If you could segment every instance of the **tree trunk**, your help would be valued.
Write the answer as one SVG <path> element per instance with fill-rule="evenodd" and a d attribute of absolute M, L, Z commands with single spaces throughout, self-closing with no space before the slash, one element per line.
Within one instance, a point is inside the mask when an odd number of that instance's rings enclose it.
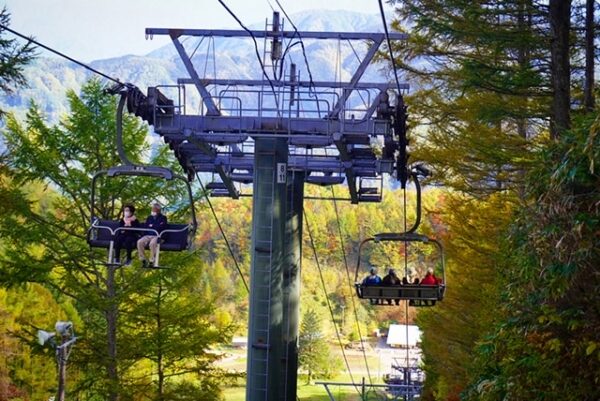
<path fill-rule="evenodd" d="M 531 31 L 532 21 L 532 7 L 531 0 L 520 0 L 517 21 L 518 29 L 521 34 Z M 517 53 L 518 62 L 521 74 L 528 69 L 529 69 L 531 61 L 529 46 L 520 41 Z M 528 135 L 528 121 L 526 117 L 519 117 L 516 122 L 518 135 L 523 139 L 527 139 Z M 526 170 L 522 168 L 518 173 L 519 180 L 518 187 L 518 194 L 521 199 L 525 199 L 525 180 Z"/>
<path fill-rule="evenodd" d="M 521 34 L 524 32 L 531 30 L 531 0 L 520 0 L 517 20 L 517 25 Z M 521 73 L 528 69 L 530 64 L 529 46 L 520 43 L 517 52 L 517 57 L 520 70 Z M 517 130 L 520 137 L 527 139 L 527 129 L 528 121 L 524 116 L 517 119 Z"/>
<path fill-rule="evenodd" d="M 594 56 L 595 58 L 594 45 L 595 30 L 594 21 L 594 10 L 595 0 L 586 0 L 585 40 L 585 53 L 586 57 L 585 74 L 584 99 L 584 104 L 586 111 L 590 112 L 594 110 L 595 106 L 594 89 L 594 75 L 595 63 Z"/>
<path fill-rule="evenodd" d="M 553 92 L 553 97 L 551 109 L 551 134 L 554 139 L 558 138 L 561 132 L 570 127 L 570 71 L 569 48 L 570 21 L 572 0 L 550 0 L 549 5 L 549 16 L 551 43 L 550 42 L 551 54 L 551 81 Z"/>
<path fill-rule="evenodd" d="M 119 380 L 117 364 L 117 334 L 118 312 L 118 307 L 116 299 L 116 292 L 115 273 L 116 267 L 112 266 L 107 266 L 107 295 L 108 307 L 106 312 L 107 330 L 107 348 L 108 353 L 107 370 L 109 384 L 108 395 L 108 401 L 118 401 L 119 397 Z"/>

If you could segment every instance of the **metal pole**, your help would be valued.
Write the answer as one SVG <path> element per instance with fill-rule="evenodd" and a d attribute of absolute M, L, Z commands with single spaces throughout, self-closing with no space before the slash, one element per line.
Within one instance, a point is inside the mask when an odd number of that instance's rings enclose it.
<path fill-rule="evenodd" d="M 297 389 L 298 354 L 300 295 L 300 276 L 301 268 L 303 213 L 304 172 L 293 171 L 288 173 L 286 212 L 286 229 L 284 243 L 284 266 L 283 289 L 284 304 L 283 329 L 283 345 L 285 352 L 282 367 L 285 373 L 285 380 L 283 384 L 284 401 L 296 401 Z"/>
<path fill-rule="evenodd" d="M 56 354 L 58 366 L 58 380 L 57 401 L 65 401 L 66 366 L 67 349 L 64 345 L 67 341 L 66 336 L 60 334 L 61 340 L 61 346 L 56 347 Z"/>
<path fill-rule="evenodd" d="M 365 401 L 365 378 L 363 375 L 362 379 L 361 394 L 361 400 Z"/>
<path fill-rule="evenodd" d="M 283 400 L 283 386 L 286 376 L 285 371 L 282 367 L 282 359 L 286 353 L 283 340 L 284 332 L 283 323 L 285 306 L 284 302 L 283 287 L 285 264 L 284 250 L 286 225 L 288 143 L 286 139 L 264 138 L 257 138 L 255 144 L 253 196 L 252 245 L 252 259 L 250 283 L 250 303 L 249 320 L 246 401 L 270 401 Z"/>

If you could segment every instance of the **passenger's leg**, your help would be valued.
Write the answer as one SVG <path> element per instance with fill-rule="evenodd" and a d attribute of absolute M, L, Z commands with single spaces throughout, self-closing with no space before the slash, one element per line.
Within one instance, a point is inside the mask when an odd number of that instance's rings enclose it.
<path fill-rule="evenodd" d="M 117 236 L 114 241 L 114 249 L 113 262 L 116 263 L 120 263 L 120 253 L 123 246 L 123 237 L 121 236 Z"/>
<path fill-rule="evenodd" d="M 145 235 L 147 236 L 142 236 L 137 242 L 138 258 L 142 261 L 146 260 L 145 255 L 145 248 L 149 243 L 153 237 L 154 236 Z"/>
<path fill-rule="evenodd" d="M 156 252 L 159 238 L 157 236 L 153 236 L 155 237 L 152 237 L 149 243 L 149 245 L 151 252 L 151 263 L 155 263 L 154 262 L 156 258 Z"/>
<path fill-rule="evenodd" d="M 133 249 L 136 245 L 136 239 L 133 237 L 128 237 L 125 244 L 126 252 L 127 256 L 126 260 L 126 264 L 128 261 L 130 264 L 132 257 L 132 253 Z"/>

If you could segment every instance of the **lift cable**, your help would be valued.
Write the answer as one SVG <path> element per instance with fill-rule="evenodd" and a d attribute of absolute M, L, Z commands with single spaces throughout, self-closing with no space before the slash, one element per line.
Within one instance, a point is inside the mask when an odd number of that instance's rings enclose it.
<path fill-rule="evenodd" d="M 18 32 L 10 28 L 5 25 L 0 24 L 0 30 L 5 30 L 38 46 L 46 50 L 59 56 L 76 64 L 94 73 L 118 84 L 123 84 L 120 80 L 112 77 L 92 67 L 67 55 L 61 52 L 41 43 L 37 41 L 32 38 Z"/>
<path fill-rule="evenodd" d="M 331 317 L 332 321 L 335 331 L 338 342 L 352 383 L 354 387 L 362 399 L 362 393 L 358 387 L 354 379 L 345 351 L 337 325 L 335 321 L 335 315 L 328 296 L 325 282 L 319 260 L 312 232 L 307 213 L 304 213 L 304 218 L 309 236 L 310 242 L 314 257 L 316 265 L 318 269 L 321 283 L 324 294 Z"/>
<path fill-rule="evenodd" d="M 405 320 L 406 342 L 406 373 L 410 374 L 409 370 L 410 366 L 409 335 L 409 330 L 408 326 L 409 322 L 409 302 L 407 299 L 405 302 Z M 403 212 L 404 232 L 408 231 L 407 230 L 407 191 L 405 187 L 403 190 Z M 408 280 L 408 243 L 406 240 L 404 243 L 404 248 L 405 276 Z"/>
<path fill-rule="evenodd" d="M 384 30 L 385 35 L 392 66 L 393 72 L 399 96 L 401 94 L 401 88 L 400 83 L 397 72 L 395 60 L 393 54 L 393 52 L 387 24 L 382 0 L 378 0 L 380 12 L 382 19 Z"/>
<path fill-rule="evenodd" d="M 223 0 L 217 0 L 225 9 L 236 21 L 239 24 L 241 28 L 249 34 L 254 44 L 255 52 L 262 71 L 263 75 L 268 81 L 274 96 L 275 101 L 277 109 L 277 113 L 279 114 L 279 107 L 277 95 L 273 83 L 268 74 L 261 58 L 256 38 L 250 29 L 247 28 L 239 18 L 226 4 Z"/>
<path fill-rule="evenodd" d="M 339 241 L 345 267 L 347 279 L 350 290 L 353 291 L 353 285 L 349 268 L 341 224 L 335 192 L 333 186 L 330 186 L 334 203 L 334 207 L 338 230 Z M 363 356 L 370 384 L 372 385 L 373 383 L 363 341 L 363 337 L 361 331 L 355 299 L 351 292 L 351 302 L 355 319 Z"/>
<path fill-rule="evenodd" d="M 243 283 L 243 284 L 249 294 L 249 287 L 236 258 L 230 243 L 219 220 L 217 215 L 215 211 L 209 196 L 198 173 L 196 171 L 196 176 L 199 182 L 205 198 L 210 209 L 212 213 L 214 219 L 218 227 L 225 242 L 231 257 Z"/>
<path fill-rule="evenodd" d="M 386 39 L 394 76 L 398 91 L 400 97 L 401 89 L 392 48 L 382 0 L 378 0 L 378 2 Z M 405 315 L 406 337 L 406 367 L 408 373 L 409 365 L 409 337 L 408 339 L 409 332 L 408 327 L 409 319 L 408 314 L 409 308 L 407 299 L 405 306 Z M 403 188 L 403 199 L 404 221 L 404 233 L 407 229 L 407 205 L 406 188 Z M 404 257 L 405 277 L 408 277 L 408 242 L 404 241 Z"/>

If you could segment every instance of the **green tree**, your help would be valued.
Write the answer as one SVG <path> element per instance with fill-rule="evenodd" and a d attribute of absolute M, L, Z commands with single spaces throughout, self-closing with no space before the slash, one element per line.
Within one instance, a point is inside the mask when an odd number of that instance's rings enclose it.
<path fill-rule="evenodd" d="M 135 315 L 129 313 L 139 297 L 155 288 L 158 275 L 147 274 L 139 268 L 119 269 L 105 266 L 106 250 L 89 250 L 85 240 L 91 217 L 90 196 L 91 176 L 97 171 L 120 164 L 115 151 L 115 99 L 104 92 L 104 87 L 97 81 L 91 81 L 83 87 L 81 97 L 72 92 L 68 96 L 71 113 L 58 125 L 48 127 L 37 105 L 31 105 L 24 125 L 9 115 L 5 131 L 7 170 L 0 187 L 0 195 L 4 201 L 2 207 L 6 217 L 0 224 L 0 232 L 3 240 L 0 258 L 0 280 L 5 284 L 37 282 L 52 290 L 58 296 L 71 298 L 83 322 L 77 347 L 71 358 L 74 366 L 80 366 L 81 375 L 71 389 L 87 399 L 135 399 L 148 389 L 141 390 L 131 378 L 140 368 L 155 369 L 153 352 L 161 349 L 154 347 L 140 353 L 135 332 L 138 326 Z M 140 218 L 148 213 L 151 202 L 159 196 L 171 207 L 167 211 L 172 219 L 182 215 L 182 187 L 165 185 L 161 180 L 141 179 L 105 180 L 99 183 L 95 214 L 103 218 L 116 219 L 124 202 L 135 202 Z M 149 130 L 136 118 L 126 114 L 124 121 L 125 149 L 135 162 L 148 161 L 161 165 L 173 165 L 163 148 L 149 157 L 150 149 L 146 139 Z M 166 265 L 186 267 L 198 259 L 194 255 L 179 254 L 162 257 Z M 213 335 L 213 327 L 207 324 L 197 335 L 207 334 L 202 346 L 207 346 L 224 337 Z M 43 203 L 31 196 L 31 184 L 44 185 L 46 197 Z M 206 309 L 196 310 L 198 319 L 203 319 L 202 313 L 209 313 L 211 303 L 207 301 Z M 169 342 L 186 341 L 179 336 L 169 336 Z M 207 383 L 214 383 L 214 375 L 207 374 Z M 165 307 L 176 300 L 171 297 L 163 303 Z M 217 397 L 216 392 L 206 392 L 211 397 Z M 198 355 L 203 355 L 203 349 L 197 349 Z M 177 348 L 172 342 L 168 347 Z"/>
<path fill-rule="evenodd" d="M 331 358 L 328 344 L 321 330 L 321 321 L 318 315 L 311 309 L 303 314 L 299 338 L 299 364 L 307 373 L 307 384 L 310 384 L 313 375 L 318 375 L 327 374 L 329 370 L 329 363 Z"/>
<path fill-rule="evenodd" d="M 20 46 L 15 39 L 10 39 L 6 38 L 6 30 L 0 27 L 0 91 L 6 94 L 11 93 L 20 86 L 26 85 L 26 81 L 23 73 L 23 69 L 28 63 L 32 61 L 35 55 L 35 50 L 30 42 Z M 10 14 L 5 6 L 0 11 L 0 25 L 6 27 L 10 26 Z M 0 118 L 3 114 L 0 109 Z"/>
<path fill-rule="evenodd" d="M 594 36 L 593 2 L 506 0 L 492 2 L 451 0 L 413 0 L 396 2 L 398 19 L 392 26 L 398 30 L 409 29 L 410 39 L 394 48 L 400 66 L 419 89 L 408 98 L 417 146 L 413 150 L 413 158 L 427 162 L 435 170 L 433 179 L 447 185 L 445 200 L 435 207 L 447 229 L 440 233 L 448 252 L 448 294 L 438 307 L 419 313 L 418 324 L 424 329 L 423 352 L 427 372 L 426 399 L 457 400 L 468 387 L 468 399 L 553 399 L 560 396 L 558 390 L 572 387 L 577 390 L 565 396 L 575 399 L 598 398 L 584 383 L 592 370 L 595 341 L 581 334 L 577 341 L 566 339 L 576 327 L 583 327 L 569 301 L 576 301 L 580 312 L 594 316 L 598 306 L 590 299 L 577 297 L 577 278 L 589 271 L 590 240 L 570 247 L 572 259 L 560 259 L 560 250 L 577 223 L 582 230 L 595 220 L 587 202 L 591 189 L 578 193 L 583 182 L 594 181 L 594 125 L 575 108 L 571 93 L 577 94 L 584 69 L 579 67 L 582 52 L 587 54 L 585 93 L 589 111 L 593 106 L 593 63 L 590 46 Z M 588 19 L 577 27 L 577 9 L 585 4 Z M 586 291 L 596 291 L 596 282 L 591 278 Z M 588 344 L 590 355 L 583 355 L 582 343 Z M 571 372 L 563 372 L 562 366 L 571 366 Z"/>
<path fill-rule="evenodd" d="M 597 204 L 600 194 L 600 180 L 596 171 L 600 156 L 599 116 L 588 116 L 574 121 L 573 128 L 562 133 L 559 140 L 539 155 L 538 166 L 527 175 L 529 203 L 518 212 L 509 237 L 505 241 L 508 252 L 504 255 L 505 263 L 500 282 L 503 289 L 497 312 L 499 316 L 490 332 L 478 347 L 472 381 L 465 395 L 467 400 L 499 401 L 508 399 L 563 400 L 594 400 L 600 398 L 600 391 L 596 384 L 600 368 L 599 313 L 600 303 L 596 295 L 600 289 L 600 278 L 596 272 L 600 246 L 600 215 Z"/>
<path fill-rule="evenodd" d="M 132 344 L 135 348 L 136 359 L 150 361 L 150 368 L 131 372 L 128 379 L 143 389 L 149 381 L 153 382 L 152 390 L 143 392 L 146 398 L 158 401 L 173 400 L 213 400 L 218 399 L 225 374 L 211 364 L 220 358 L 218 354 L 209 352 L 209 348 L 215 344 L 228 342 L 234 327 L 231 323 L 223 326 L 213 317 L 217 311 L 212 300 L 199 290 L 199 281 L 196 267 L 188 265 L 176 269 L 152 272 L 154 285 L 145 292 L 134 299 L 127 307 L 125 323 L 136 325 L 128 332 L 125 343 Z"/>
<path fill-rule="evenodd" d="M 468 2 L 457 0 L 436 1 L 428 0 L 410 0 L 398 4 L 398 19 L 392 26 L 402 31 L 404 25 L 410 27 L 410 40 L 394 48 L 400 67 L 405 71 L 410 82 L 421 88 L 408 96 L 412 125 L 424 127 L 414 130 L 412 135 L 419 146 L 412 154 L 415 159 L 424 160 L 432 166 L 435 179 L 454 189 L 481 197 L 494 192 L 522 186 L 522 172 L 530 166 L 531 151 L 535 149 L 528 140 L 547 129 L 548 125 L 540 125 L 540 118 L 548 116 L 552 99 L 549 71 L 548 23 L 540 6 L 529 0 L 508 0 L 489 3 L 476 1 Z"/>

